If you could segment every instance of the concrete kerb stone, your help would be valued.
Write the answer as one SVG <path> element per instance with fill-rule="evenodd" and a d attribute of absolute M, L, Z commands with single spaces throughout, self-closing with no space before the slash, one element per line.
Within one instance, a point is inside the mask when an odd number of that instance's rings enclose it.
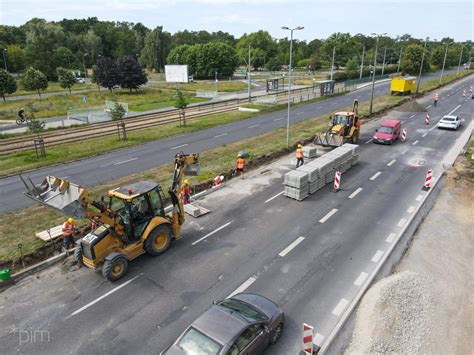
<path fill-rule="evenodd" d="M 464 148 L 467 144 L 471 138 L 474 127 L 474 121 L 471 121 L 470 125 L 464 131 L 461 136 L 456 143 L 450 150 L 443 161 L 443 169 L 447 169 L 451 168 L 454 164 L 458 156 L 463 152 Z"/>
<path fill-rule="evenodd" d="M 433 186 L 427 193 L 422 204 L 419 205 L 413 214 L 397 236 L 396 240 L 384 255 L 381 261 L 363 284 L 360 290 L 345 311 L 334 328 L 321 346 L 321 354 L 343 353 L 350 342 L 354 328 L 355 322 L 355 310 L 364 295 L 372 284 L 386 276 L 390 275 L 408 248 L 413 237 L 420 224 L 427 215 L 435 203 L 437 198 L 444 186 L 443 172 L 435 181 Z"/>

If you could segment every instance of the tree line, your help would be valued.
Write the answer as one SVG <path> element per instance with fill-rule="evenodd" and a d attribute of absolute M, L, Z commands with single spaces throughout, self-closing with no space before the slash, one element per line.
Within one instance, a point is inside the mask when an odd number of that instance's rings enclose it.
<path fill-rule="evenodd" d="M 135 84 L 123 82 L 126 71 L 119 70 L 119 65 L 128 65 L 128 70 L 134 69 L 135 82 L 143 81 L 142 68 L 157 72 L 163 72 L 165 64 L 189 64 L 189 73 L 199 78 L 230 77 L 239 65 L 247 65 L 250 50 L 251 67 L 278 71 L 289 63 L 289 38 L 273 38 L 268 32 L 263 30 L 242 35 L 239 39 L 226 32 L 189 31 L 185 30 L 170 34 L 161 26 L 151 29 L 140 23 L 100 21 L 95 17 L 85 19 L 64 19 L 58 22 L 35 18 L 20 26 L 0 26 L 0 49 L 5 51 L 5 56 L 0 56 L 1 65 L 13 73 L 23 73 L 32 68 L 44 74 L 48 80 L 62 80 L 66 83 L 65 73 L 57 68 L 65 68 L 83 71 L 87 68 L 93 68 L 97 81 L 105 81 L 108 87 L 122 86 L 131 89 L 136 88 Z M 356 77 L 364 55 L 365 74 L 370 71 L 369 66 L 374 62 L 376 38 L 362 34 L 353 35 L 337 32 L 324 39 L 316 39 L 309 41 L 293 40 L 293 66 L 304 67 L 311 71 L 329 67 L 334 53 L 334 65 L 336 69 L 346 67 L 345 73 L 338 73 L 339 80 Z M 451 38 L 425 41 L 406 34 L 393 38 L 386 36 L 379 37 L 376 63 L 380 64 L 384 61 L 388 72 L 402 58 L 401 69 L 408 74 L 415 74 L 419 69 L 422 54 L 425 50 L 424 70 L 442 66 L 447 45 L 446 66 L 456 66 L 460 60 L 467 63 L 471 55 L 472 42 L 457 43 Z M 100 68 L 108 64 L 112 73 L 106 77 Z M 8 80 L 0 73 L 0 82 Z M 9 82 L 10 89 L 13 84 Z"/>

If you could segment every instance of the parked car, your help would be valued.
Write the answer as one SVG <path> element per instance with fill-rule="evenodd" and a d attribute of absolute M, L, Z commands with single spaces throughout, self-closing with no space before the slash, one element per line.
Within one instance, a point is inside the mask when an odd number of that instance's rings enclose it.
<path fill-rule="evenodd" d="M 401 122 L 398 120 L 385 120 L 382 124 L 376 131 L 373 137 L 373 143 L 392 144 L 397 140 L 400 134 L 401 128 Z"/>
<path fill-rule="evenodd" d="M 284 315 L 281 309 L 272 301 L 262 296 L 248 293 L 241 293 L 219 302 L 215 302 L 211 307 L 194 321 L 178 338 L 173 344 L 162 353 L 168 355 L 198 354 L 215 355 L 234 355 L 241 354 L 254 355 L 262 353 L 268 345 L 274 344 L 279 340 L 282 333 L 284 321 Z"/>
<path fill-rule="evenodd" d="M 436 128 L 452 129 L 456 130 L 460 127 L 461 123 L 461 118 L 458 116 L 451 116 L 445 115 L 438 123 Z"/>
<path fill-rule="evenodd" d="M 85 78 L 79 78 L 81 77 L 77 78 L 77 82 L 83 84 L 85 84 Z"/>

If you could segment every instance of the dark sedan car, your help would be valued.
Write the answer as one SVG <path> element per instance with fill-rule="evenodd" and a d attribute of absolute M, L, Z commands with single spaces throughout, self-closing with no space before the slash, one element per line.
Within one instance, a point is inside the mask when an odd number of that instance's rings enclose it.
<path fill-rule="evenodd" d="M 209 309 L 194 321 L 163 354 L 170 355 L 233 355 L 242 354 L 253 355 L 262 353 L 268 345 L 276 343 L 279 339 L 283 329 L 284 315 L 280 308 L 272 301 L 260 295 L 245 293 L 241 293 L 219 302 L 215 302 Z"/>

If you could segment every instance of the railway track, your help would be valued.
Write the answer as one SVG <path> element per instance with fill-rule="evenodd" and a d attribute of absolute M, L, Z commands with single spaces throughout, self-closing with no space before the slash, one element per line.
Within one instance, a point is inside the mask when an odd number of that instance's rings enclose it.
<path fill-rule="evenodd" d="M 109 121 L 81 127 L 67 128 L 42 134 L 45 147 L 49 147 L 66 143 L 75 142 L 117 134 L 118 127 L 116 122 Z M 172 109 L 164 112 L 151 114 L 147 114 L 125 119 L 126 131 L 129 132 L 180 121 L 179 109 Z M 248 99 L 233 99 L 214 103 L 208 103 L 191 107 L 186 110 L 186 120 L 190 120 L 212 114 L 234 111 L 243 103 L 248 103 Z M 34 139 L 37 136 L 33 134 L 16 138 L 6 139 L 0 140 L 0 155 L 5 155 L 34 149 Z M 314 92 L 310 88 L 292 90 L 292 96 L 295 97 L 305 95 Z M 277 103 L 285 101 L 287 97 L 287 93 L 281 92 L 275 94 Z M 252 98 L 252 102 L 255 102 L 256 98 Z"/>

